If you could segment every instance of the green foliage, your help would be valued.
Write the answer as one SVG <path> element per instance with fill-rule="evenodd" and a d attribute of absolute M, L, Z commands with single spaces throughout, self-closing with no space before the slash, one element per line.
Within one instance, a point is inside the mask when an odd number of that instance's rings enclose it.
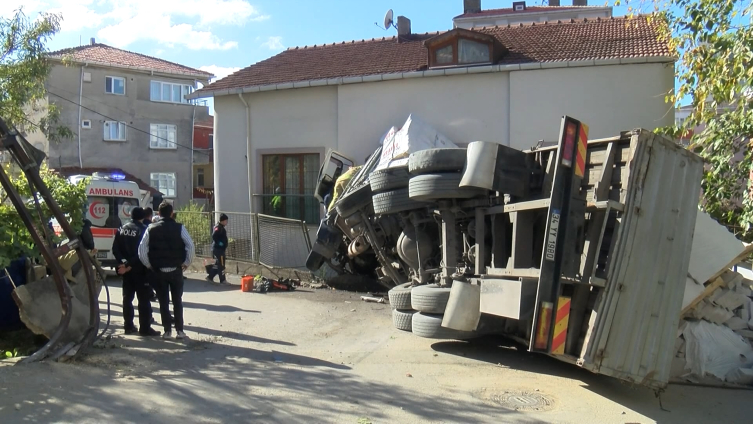
<path fill-rule="evenodd" d="M 50 141 L 58 141 L 72 136 L 70 129 L 59 125 L 59 109 L 52 103 L 47 102 L 45 83 L 50 70 L 50 64 L 46 57 L 46 44 L 60 29 L 60 15 L 41 13 L 37 19 L 31 20 L 19 8 L 11 18 L 0 18 L 0 115 L 11 125 L 27 133 L 31 133 L 38 130 L 45 134 Z"/>
<path fill-rule="evenodd" d="M 212 243 L 211 234 L 213 224 L 212 219 L 212 214 L 205 211 L 202 205 L 190 201 L 189 203 L 176 210 L 176 221 L 184 225 L 195 244 L 197 248 Z"/>
<path fill-rule="evenodd" d="M 652 19 L 659 24 L 660 36 L 679 57 L 675 75 L 680 82 L 675 93 L 667 93 L 666 100 L 679 106 L 690 101 L 690 116 L 679 126 L 659 130 L 677 138 L 694 130 L 689 148 L 702 156 L 707 164 L 702 182 L 703 194 L 701 207 L 743 240 L 753 241 L 753 200 L 750 195 L 749 186 L 753 156 L 751 141 L 753 133 L 753 34 L 751 23 L 751 0 L 698 0 L 640 1 L 635 0 L 627 3 L 640 6 L 631 10 L 639 10 L 649 4 L 653 4 Z"/>
<path fill-rule="evenodd" d="M 14 349 L 11 351 L 5 351 L 2 357 L 0 357 L 0 359 L 4 359 L 15 358 L 19 356 L 20 355 L 18 351 L 18 349 Z"/>
<path fill-rule="evenodd" d="M 32 239 L 31 234 L 25 226 L 15 208 L 9 201 L 5 200 L 0 205 L 0 269 L 7 267 L 11 261 L 22 256 L 38 258 L 40 254 Z M 76 232 L 80 231 L 83 224 L 84 212 L 86 201 L 85 181 L 81 181 L 77 184 L 72 184 L 65 178 L 43 166 L 39 174 L 63 212 L 67 214 L 68 220 Z M 42 214 L 41 220 L 36 210 L 32 193 L 24 174 L 13 171 L 11 167 L 6 167 L 6 171 L 9 175 L 13 175 L 12 182 L 18 192 L 26 201 L 26 207 L 33 218 L 35 226 L 41 234 L 45 234 L 44 229 L 52 215 L 48 206 L 39 196 L 39 203 Z M 6 199 L 7 195 L 0 189 L 0 198 Z M 61 238 L 53 235 L 53 241 L 60 242 Z"/>

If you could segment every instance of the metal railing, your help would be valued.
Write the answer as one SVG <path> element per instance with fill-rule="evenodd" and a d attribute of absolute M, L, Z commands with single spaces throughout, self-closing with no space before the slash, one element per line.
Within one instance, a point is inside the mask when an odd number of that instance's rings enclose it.
<path fill-rule="evenodd" d="M 311 249 L 310 229 L 304 221 L 271 216 L 255 213 L 244 213 L 224 212 L 228 217 L 228 225 L 226 229 L 229 241 L 226 251 L 226 259 L 254 263 L 279 268 L 305 268 L 306 259 Z M 184 225 L 194 241 L 197 257 L 212 257 L 212 235 L 213 228 L 221 212 L 194 212 L 176 211 L 176 221 Z"/>

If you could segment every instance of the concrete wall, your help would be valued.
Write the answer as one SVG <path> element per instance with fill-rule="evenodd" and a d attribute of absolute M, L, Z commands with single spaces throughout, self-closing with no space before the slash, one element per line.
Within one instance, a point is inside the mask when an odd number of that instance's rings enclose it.
<path fill-rule="evenodd" d="M 177 193 L 173 204 L 179 206 L 191 200 L 193 186 L 191 174 L 192 155 L 191 150 L 194 114 L 196 120 L 208 119 L 208 107 L 185 104 L 150 102 L 150 82 L 154 80 L 187 84 L 192 84 L 193 80 L 160 77 L 117 69 L 109 69 L 89 66 L 83 71 L 91 74 L 91 82 L 83 82 L 81 120 L 91 120 L 91 129 L 82 129 L 78 118 L 79 88 L 81 73 L 81 66 L 54 65 L 47 83 L 49 91 L 68 100 L 63 100 L 54 95 L 49 96 L 51 102 L 56 103 L 61 111 L 61 123 L 68 126 L 74 133 L 74 138 L 50 146 L 49 159 L 51 167 L 70 166 L 79 166 L 78 134 L 81 138 L 81 159 L 84 167 L 117 167 L 129 172 L 146 182 L 150 182 L 150 172 L 175 172 Z M 177 125 L 177 144 L 185 146 L 167 150 L 149 149 L 149 132 L 151 123 Z M 126 138 L 124 142 L 104 140 L 104 123 L 106 119 L 127 122 Z M 126 81 L 124 96 L 105 93 L 105 76 L 125 77 Z"/>
<path fill-rule="evenodd" d="M 243 95 L 251 109 L 251 168 L 249 184 L 246 172 L 246 111 L 238 96 L 215 97 L 215 197 L 218 210 L 244 212 L 249 210 L 249 193 L 260 194 L 262 189 L 261 155 L 276 153 L 325 153 L 329 147 L 353 157 L 359 164 L 378 147 L 380 137 L 392 126 L 400 127 L 412 112 L 456 142 L 491 141 L 522 149 L 530 148 L 540 140 L 553 141 L 557 140 L 561 116 L 566 114 L 582 120 L 590 126 L 590 138 L 608 137 L 638 127 L 650 129 L 671 124 L 674 116 L 671 106 L 664 103 L 664 95 L 674 87 L 673 64 L 638 64 L 533 70 L 423 78 L 251 93 Z M 253 212 L 260 211 L 259 205 L 254 204 Z"/>

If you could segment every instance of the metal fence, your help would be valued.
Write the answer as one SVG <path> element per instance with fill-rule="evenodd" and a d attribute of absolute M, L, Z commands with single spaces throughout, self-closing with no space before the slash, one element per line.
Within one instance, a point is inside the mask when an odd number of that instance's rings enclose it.
<path fill-rule="evenodd" d="M 226 259 L 262 264 L 272 267 L 285 268 L 305 268 L 306 259 L 311 248 L 310 229 L 303 221 L 276 217 L 254 213 L 242 213 L 224 212 L 228 217 L 227 233 L 229 241 L 226 251 Z M 212 241 L 211 235 L 213 228 L 221 212 L 198 212 L 176 211 L 176 221 L 185 226 L 195 243 L 197 257 L 211 257 Z"/>

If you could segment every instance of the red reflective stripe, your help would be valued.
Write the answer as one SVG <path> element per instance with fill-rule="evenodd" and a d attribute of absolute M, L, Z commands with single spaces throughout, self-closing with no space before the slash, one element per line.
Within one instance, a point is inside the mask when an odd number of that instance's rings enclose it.
<path fill-rule="evenodd" d="M 91 230 L 93 237 L 98 238 L 112 238 L 114 237 L 117 230 L 118 229 L 106 228 L 98 228 L 92 227 Z"/>

